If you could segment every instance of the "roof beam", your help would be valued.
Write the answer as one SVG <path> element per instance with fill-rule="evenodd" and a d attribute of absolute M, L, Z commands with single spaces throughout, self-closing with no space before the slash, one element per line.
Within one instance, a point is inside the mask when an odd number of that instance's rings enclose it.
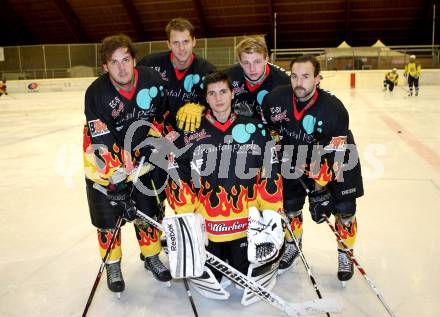
<path fill-rule="evenodd" d="M 205 16 L 203 10 L 203 8 L 200 2 L 200 0 L 193 0 L 193 5 L 198 17 L 200 23 L 201 33 L 201 37 L 209 37 L 210 35 L 210 31 L 207 23 L 206 22 Z"/>
<path fill-rule="evenodd" d="M 79 19 L 67 1 L 59 0 L 52 0 L 52 3 L 63 18 L 63 20 L 69 30 L 78 43 L 83 42 L 89 42 L 87 34 L 83 28 Z"/>
<path fill-rule="evenodd" d="M 350 2 L 351 1 L 347 0 L 345 2 L 345 39 L 343 39 L 347 41 L 351 40 L 350 27 Z"/>
<path fill-rule="evenodd" d="M 0 38 L 2 42 L 1 46 L 6 45 L 19 45 L 25 43 L 34 43 L 35 41 L 30 31 L 24 24 L 21 17 L 17 15 L 15 10 L 12 5 L 6 0 L 1 3 L 0 18 Z"/>
<path fill-rule="evenodd" d="M 125 8 L 129 17 L 130 22 L 133 26 L 137 39 L 138 40 L 147 40 L 147 37 L 144 30 L 141 20 L 137 11 L 132 1 L 130 0 L 121 0 L 121 1 Z"/>

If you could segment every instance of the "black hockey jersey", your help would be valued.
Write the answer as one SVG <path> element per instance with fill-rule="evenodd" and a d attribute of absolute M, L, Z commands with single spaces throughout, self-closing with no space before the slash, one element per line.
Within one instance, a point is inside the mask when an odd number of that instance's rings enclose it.
<path fill-rule="evenodd" d="M 275 144 L 270 138 L 261 121 L 233 114 L 228 121 L 222 124 L 208 111 L 203 118 L 200 128 L 193 132 L 180 135 L 176 142 L 176 146 L 180 148 L 188 147 L 184 153 L 173 160 L 169 160 L 169 174 L 176 177 L 171 177 L 167 189 L 167 196 L 169 204 L 176 213 L 193 212 L 200 212 L 206 221 L 206 227 L 209 239 L 216 242 L 229 241 L 245 237 L 248 224 L 248 208 L 253 206 L 261 210 L 273 210 L 281 213 L 282 207 L 282 181 L 275 149 Z M 180 177 L 180 182 L 175 182 Z"/>
<path fill-rule="evenodd" d="M 105 186 L 109 184 L 109 178 L 121 168 L 125 168 L 127 173 L 133 171 L 135 161 L 142 155 L 150 156 L 142 150 L 134 152 L 133 149 L 147 137 L 150 126 L 145 123 L 146 121 L 158 126 L 162 121 L 168 106 L 165 92 L 166 88 L 164 82 L 156 72 L 146 67 L 137 67 L 134 72 L 135 76 L 135 87 L 129 92 L 122 90 L 118 91 L 112 83 L 107 73 L 102 75 L 93 82 L 88 88 L 85 95 L 85 114 L 86 120 L 83 133 L 83 152 L 86 178 Z M 139 124 L 139 128 L 135 129 L 132 137 L 128 136 L 127 132 L 131 133 L 130 125 L 134 128 L 133 124 Z M 131 149 L 130 151 L 124 148 L 126 136 Z"/>
<path fill-rule="evenodd" d="M 235 113 L 246 116 L 261 119 L 261 112 L 264 96 L 278 86 L 290 84 L 290 77 L 285 71 L 285 70 L 275 65 L 268 63 L 266 67 L 266 77 L 262 83 L 253 86 L 245 79 L 245 75 L 241 66 L 237 63 L 225 70 L 232 82 L 233 87 L 234 97 L 232 106 Z"/>
<path fill-rule="evenodd" d="M 266 96 L 263 105 L 263 114 L 271 129 L 279 133 L 283 147 L 283 164 L 289 164 L 291 176 L 285 175 L 286 170 L 282 168 L 285 181 L 293 180 L 304 170 L 308 176 L 323 185 L 327 184 L 332 193 L 339 199 L 363 196 L 362 180 L 359 161 L 349 168 L 349 159 L 359 158 L 352 133 L 349 129 L 349 114 L 340 100 L 328 92 L 318 88 L 312 98 L 306 102 L 301 102 L 294 97 L 292 86 L 278 87 Z"/>
<path fill-rule="evenodd" d="M 170 113 L 174 119 L 179 108 L 189 102 L 205 104 L 205 99 L 203 91 L 203 80 L 206 75 L 214 71 L 215 67 L 206 60 L 194 54 L 192 64 L 184 71 L 176 71 L 171 61 L 171 52 L 160 52 L 143 57 L 138 63 L 138 65 L 148 66 L 157 71 L 165 82 L 167 82 L 167 90 L 170 107 Z"/>

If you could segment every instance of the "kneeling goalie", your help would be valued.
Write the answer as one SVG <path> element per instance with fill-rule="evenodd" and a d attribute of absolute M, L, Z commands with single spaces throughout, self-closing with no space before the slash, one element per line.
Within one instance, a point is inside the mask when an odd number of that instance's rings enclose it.
<path fill-rule="evenodd" d="M 167 190 L 168 203 L 178 216 L 164 219 L 164 226 L 167 232 L 168 248 L 176 250 L 183 246 L 178 252 L 181 256 L 170 256 L 171 274 L 175 277 L 192 277 L 191 282 L 198 292 L 207 297 L 226 300 L 229 296 L 220 283 L 223 274 L 204 265 L 203 236 L 198 229 L 200 225 L 194 213 L 202 216 L 201 223 L 205 226 L 208 240 L 206 250 L 223 260 L 239 271 L 250 276 L 269 289 L 273 287 L 284 241 L 284 230 L 281 215 L 282 205 L 282 184 L 278 161 L 275 154 L 275 145 L 259 120 L 234 114 L 231 110 L 231 101 L 233 97 L 232 85 L 227 75 L 221 72 L 215 72 L 206 77 L 204 83 L 206 99 L 210 107 L 197 130 L 179 136 L 175 143 L 178 148 L 188 147 L 184 153 L 170 160 L 169 169 L 170 178 Z M 245 290 L 242 301 L 245 306 L 257 300 L 255 296 Z M 192 214 L 187 217 L 181 214 Z"/>

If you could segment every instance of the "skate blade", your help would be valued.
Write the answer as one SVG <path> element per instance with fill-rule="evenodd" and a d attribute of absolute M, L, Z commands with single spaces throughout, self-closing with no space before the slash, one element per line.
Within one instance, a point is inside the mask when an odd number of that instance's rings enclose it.
<path fill-rule="evenodd" d="M 171 286 L 171 281 L 166 281 L 168 282 L 159 282 L 164 285 L 163 286 L 163 287 L 168 288 L 172 287 Z"/>
<path fill-rule="evenodd" d="M 346 288 L 347 286 L 347 281 L 339 281 L 341 282 L 341 286 L 342 288 Z"/>
<path fill-rule="evenodd" d="M 121 298 L 121 292 L 117 292 L 115 293 L 118 300 L 122 299 Z"/>

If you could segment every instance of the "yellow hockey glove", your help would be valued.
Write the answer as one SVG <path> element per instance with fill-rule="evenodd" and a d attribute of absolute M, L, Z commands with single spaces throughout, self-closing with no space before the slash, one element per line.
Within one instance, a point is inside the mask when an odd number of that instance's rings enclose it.
<path fill-rule="evenodd" d="M 182 130 L 191 132 L 200 127 L 202 114 L 205 108 L 205 107 L 199 104 L 193 103 L 187 103 L 179 109 L 176 115 L 177 124 L 179 129 Z"/>

